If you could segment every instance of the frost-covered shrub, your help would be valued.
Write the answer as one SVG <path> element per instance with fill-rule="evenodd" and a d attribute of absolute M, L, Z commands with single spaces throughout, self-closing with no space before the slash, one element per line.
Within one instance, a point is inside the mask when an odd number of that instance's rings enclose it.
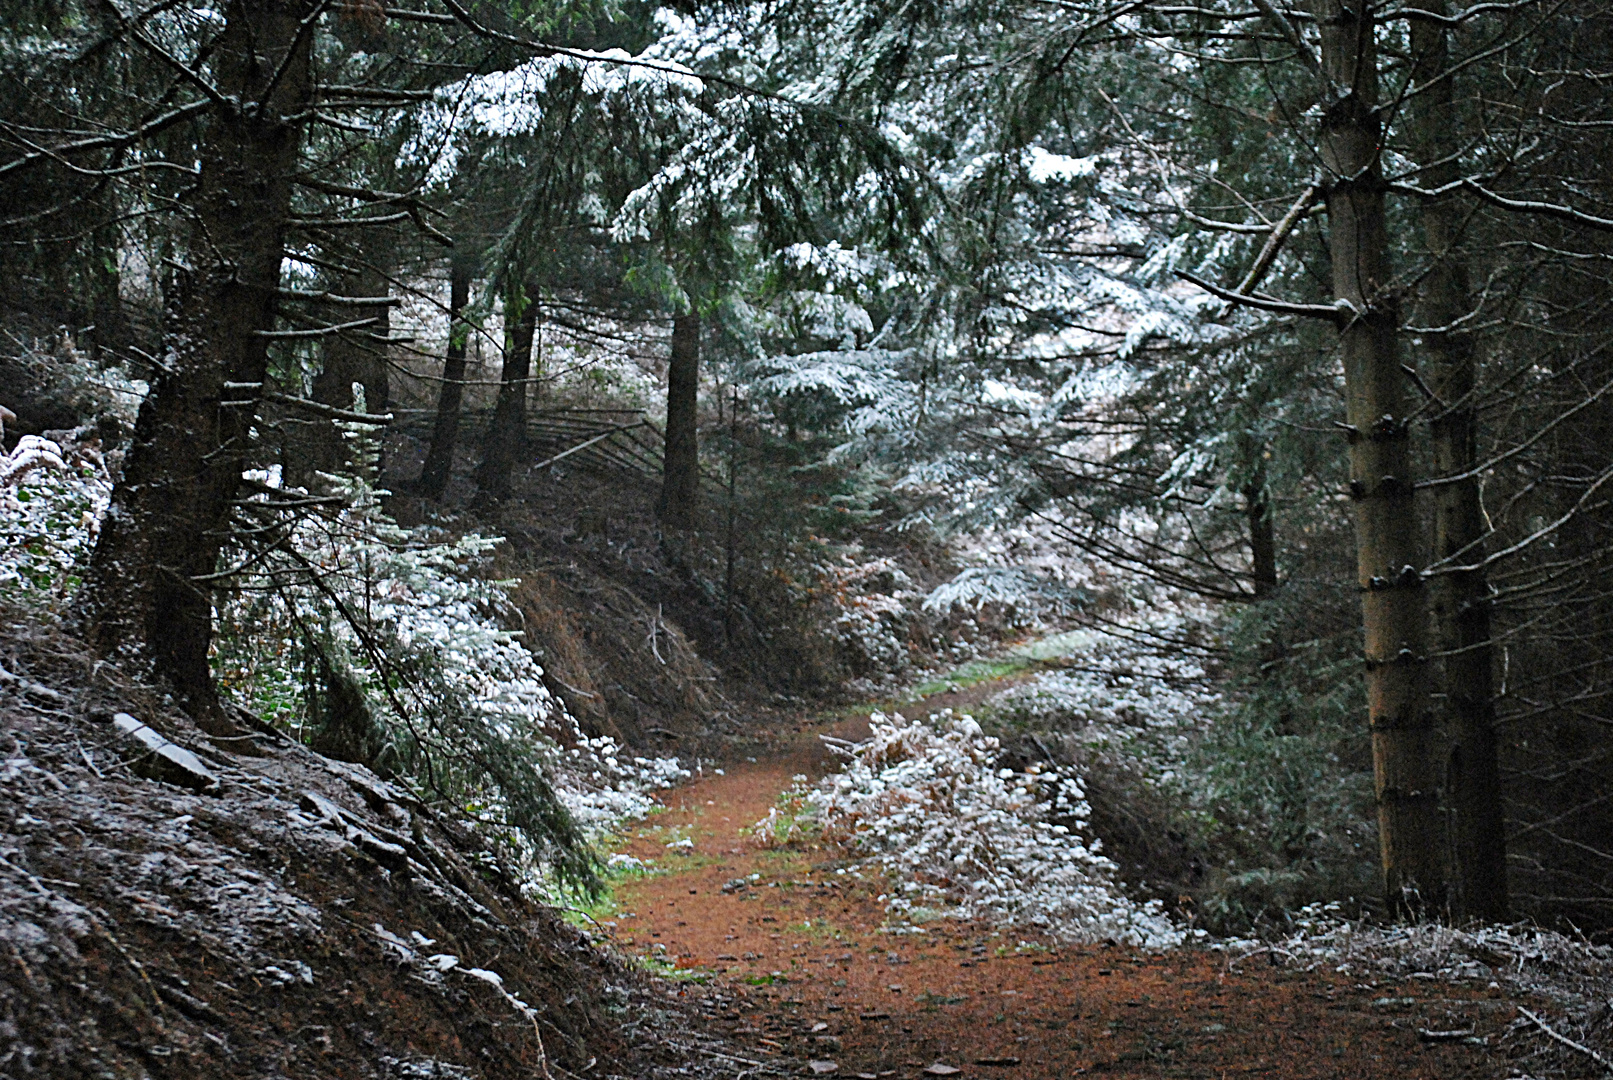
<path fill-rule="evenodd" d="M 112 488 L 113 476 L 99 434 L 94 424 L 75 431 L 49 431 L 50 438 L 24 434 L 8 454 L 0 446 L 0 595 L 33 611 L 59 613 L 79 582 L 78 565 L 94 546 Z M 148 386 L 119 367 L 98 368 L 64 333 L 52 342 L 11 340 L 13 347 L 0 363 L 7 371 L 7 389 L 47 397 L 67 415 L 87 420 L 106 416 L 123 425 L 132 425 Z"/>
<path fill-rule="evenodd" d="M 813 797 L 814 789 L 806 774 L 793 775 L 791 787 L 781 794 L 774 806 L 770 807 L 767 814 L 750 828 L 750 834 L 758 846 L 765 848 L 780 848 L 805 838 L 815 831 Z"/>
<path fill-rule="evenodd" d="M 609 737 L 589 739 L 543 681 L 543 669 L 504 623 L 512 582 L 487 579 L 481 571 L 497 539 L 399 527 L 381 510 L 380 493 L 364 476 L 323 478 L 341 505 L 294 519 L 273 548 L 227 552 L 242 567 L 232 592 L 219 603 L 220 631 L 214 665 L 220 681 L 324 753 L 361 761 L 408 780 L 425 797 L 470 816 L 490 843 L 527 871 L 534 885 L 546 876 L 590 888 L 597 878 L 592 841 L 651 806 L 647 793 L 688 776 L 675 759 L 628 758 Z M 302 491 L 283 489 L 274 470 L 248 475 L 254 490 L 242 511 L 273 521 L 280 503 L 308 501 Z M 373 446 L 359 438 L 357 455 L 366 474 L 373 465 Z"/>
<path fill-rule="evenodd" d="M 1134 617 L 1115 632 L 1073 635 L 1044 661 L 1059 665 L 987 700 L 979 712 L 984 724 L 1031 758 L 1050 753 L 1064 765 L 1081 770 L 1097 825 L 1131 888 L 1144 895 L 1191 898 L 1198 925 L 1233 934 L 1312 902 L 1375 896 L 1370 765 L 1361 724 L 1353 629 L 1335 639 L 1313 638 L 1304 650 L 1277 651 L 1273 604 L 1216 622 L 1213 637 L 1194 631 L 1184 618 L 1153 613 L 1149 621 Z M 1232 671 L 1207 671 L 1195 654 L 1194 641 L 1212 641 Z"/>
<path fill-rule="evenodd" d="M 1074 588 L 1016 566 L 976 566 L 966 568 L 950 580 L 935 588 L 925 597 L 924 610 L 939 613 L 956 609 L 980 611 L 990 605 L 1005 611 L 1011 624 L 1037 622 L 1049 618 L 1067 617 L 1090 599 L 1085 590 Z"/>
<path fill-rule="evenodd" d="M 138 409 L 148 390 L 148 385 L 121 365 L 102 366 L 78 348 L 72 336 L 64 328 L 47 338 L 33 337 L 25 339 L 9 332 L 0 357 L 0 405 L 9 405 L 21 412 L 31 412 L 36 421 L 46 425 L 57 424 L 64 430 L 108 416 L 127 428 L 134 423 Z"/>
<path fill-rule="evenodd" d="M 1526 923 L 1454 927 L 1437 921 L 1397 925 L 1347 917 L 1339 903 L 1316 903 L 1291 912 L 1265 936 L 1227 939 L 1214 945 L 1229 954 L 1229 965 L 1259 954 L 1271 963 L 1313 969 L 1324 964 L 1340 974 L 1358 976 L 1386 975 L 1394 979 L 1431 979 L 1503 983 L 1517 993 L 1532 995 L 1563 1007 L 1583 1019 L 1601 1019 L 1600 1041 L 1608 1041 L 1607 1003 L 1613 1000 L 1613 947 Z"/>
<path fill-rule="evenodd" d="M 1185 936 L 1154 903 L 1139 904 L 1126 897 L 1115 878 L 1115 864 L 1100 853 L 1100 842 L 1083 836 L 1089 811 L 1079 778 L 1035 765 L 1021 772 L 1000 766 L 1001 745 L 968 716 L 952 717 L 949 709 L 926 723 L 876 713 L 871 719 L 872 737 L 850 749 L 844 770 L 825 779 L 811 799 L 825 837 L 868 855 L 899 883 L 891 909 L 947 908 L 964 917 L 1033 925 L 1070 940 L 1105 940 L 1160 947 L 1178 944 Z"/>
<path fill-rule="evenodd" d="M 503 623 L 511 582 L 489 581 L 479 571 L 497 539 L 400 529 L 385 513 L 367 477 L 324 477 L 339 506 L 281 486 L 278 468 L 247 474 L 241 514 L 262 526 L 256 548 L 240 538 L 223 555 L 237 571 L 217 600 L 214 670 L 220 686 L 259 713 L 333 756 L 366 762 L 411 782 L 422 796 L 471 816 L 492 845 L 532 872 L 587 886 L 594 882 L 593 840 L 651 807 L 648 793 L 688 776 L 675 759 L 628 758 L 610 738 L 588 738 L 543 681 L 542 668 Z M 60 610 L 78 583 L 77 567 L 93 546 L 113 484 L 94 440 L 67 446 L 26 435 L 0 465 L 0 595 L 36 610 Z M 373 469 L 373 444 L 357 436 L 361 468 Z"/>
<path fill-rule="evenodd" d="M 0 595 L 31 610 L 59 612 L 79 581 L 77 566 L 94 545 L 112 486 L 100 454 L 91 448 L 72 446 L 67 450 L 55 442 L 25 435 L 10 454 L 0 454 Z"/>
<path fill-rule="evenodd" d="M 860 549 L 854 546 L 842 550 L 821 568 L 820 601 L 830 609 L 828 621 L 845 654 L 848 668 L 857 674 L 904 671 L 911 663 L 910 643 L 917 618 L 915 602 L 921 596 L 911 588 L 913 582 L 893 557 L 864 557 Z"/>
<path fill-rule="evenodd" d="M 1176 776 L 1197 732 L 1203 731 L 1223 700 L 1198 660 L 1185 656 L 1163 655 L 1124 637 L 1096 633 L 1084 636 L 1078 651 L 1057 661 L 1061 670 L 1044 672 L 989 699 L 985 706 L 993 724 L 1006 731 L 1051 732 L 1081 747 L 1083 758 L 1121 767 L 1147 782 L 1168 782 Z"/>

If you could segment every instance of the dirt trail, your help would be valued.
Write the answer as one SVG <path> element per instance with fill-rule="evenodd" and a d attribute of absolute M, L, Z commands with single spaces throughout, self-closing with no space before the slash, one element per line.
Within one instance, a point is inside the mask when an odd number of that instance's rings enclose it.
<path fill-rule="evenodd" d="M 1324 971 L 1304 973 L 1274 968 L 1261 956 L 1229 966 L 1226 955 L 1199 947 L 1158 954 L 1114 946 L 1061 946 L 1033 934 L 950 920 L 928 923 L 921 933 L 889 933 L 878 877 L 844 872 L 844 852 L 803 843 L 783 850 L 763 848 L 747 833 L 798 775 L 818 776 L 834 767 L 815 735 L 858 738 L 868 731 L 865 721 L 808 726 L 769 760 L 732 766 L 665 795 L 666 810 L 635 831 L 625 849 L 664 872 L 620 884 L 608 928 L 623 951 L 689 974 L 710 973 L 712 1019 L 755 1055 L 804 1075 L 918 1078 L 937 1075 L 1039 1080 L 1102 1072 L 1126 1076 L 1222 1078 L 1232 1076 L 1434 1078 L 1498 1075 L 1503 1062 L 1470 1043 L 1422 1041 L 1417 1029 L 1449 1031 L 1470 1027 L 1493 1037 L 1514 1016 L 1513 1005 L 1473 989 L 1426 981 L 1374 982 Z M 958 696 L 913 707 L 957 704 Z"/>

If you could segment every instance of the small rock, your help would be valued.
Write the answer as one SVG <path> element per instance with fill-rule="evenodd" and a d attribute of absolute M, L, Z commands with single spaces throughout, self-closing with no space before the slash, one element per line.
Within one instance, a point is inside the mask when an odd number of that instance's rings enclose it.
<path fill-rule="evenodd" d="M 192 752 L 172 742 L 128 713 L 116 713 L 113 718 L 113 725 L 130 743 L 144 751 L 143 756 L 131 764 L 137 775 L 199 792 L 216 793 L 220 785 L 219 778 Z"/>
<path fill-rule="evenodd" d="M 940 1062 L 936 1062 L 924 1068 L 924 1074 L 934 1076 L 951 1076 L 960 1073 L 962 1069 Z"/>
<path fill-rule="evenodd" d="M 826 1060 L 813 1060 L 808 1063 L 810 1071 L 816 1075 L 826 1075 L 836 1073 L 839 1067 L 837 1062 Z"/>
<path fill-rule="evenodd" d="M 1020 1064 L 1020 1060 L 1017 1056 L 1002 1055 L 980 1058 L 976 1059 L 975 1064 L 983 1066 L 989 1066 L 1012 1067 Z"/>

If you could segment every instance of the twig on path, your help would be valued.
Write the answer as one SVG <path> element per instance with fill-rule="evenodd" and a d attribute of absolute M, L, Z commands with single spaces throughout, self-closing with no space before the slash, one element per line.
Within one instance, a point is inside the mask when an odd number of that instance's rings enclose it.
<path fill-rule="evenodd" d="M 665 1040 L 668 1045 L 688 1053 L 697 1053 L 750 1066 L 754 1069 L 767 1068 L 767 1063 L 751 1059 L 724 1053 L 702 1046 L 683 1043 L 670 1038 Z"/>
<path fill-rule="evenodd" d="M 1420 1040 L 1426 1042 L 1448 1042 L 1457 1041 L 1474 1037 L 1476 1029 L 1471 1026 L 1465 1029 L 1451 1030 L 1433 1030 L 1418 1027 L 1416 1030 Z"/>
<path fill-rule="evenodd" d="M 1613 1064 L 1594 1050 L 1577 1042 L 1554 1030 L 1539 1016 L 1520 1006 L 1518 1010 L 1520 1014 L 1529 1020 L 1551 1039 L 1593 1060 L 1607 1072 L 1613 1075 Z"/>

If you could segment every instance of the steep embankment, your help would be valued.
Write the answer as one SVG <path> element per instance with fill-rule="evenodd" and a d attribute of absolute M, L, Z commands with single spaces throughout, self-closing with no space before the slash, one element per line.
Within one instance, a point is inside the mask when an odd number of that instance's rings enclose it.
<path fill-rule="evenodd" d="M 802 774 L 815 777 L 834 766 L 815 735 L 865 736 L 866 722 L 811 727 L 766 760 L 740 763 L 664 796 L 667 810 L 634 832 L 622 849 L 650 865 L 649 874 L 624 877 L 615 890 L 616 911 L 603 923 L 622 950 L 682 978 L 711 978 L 710 1015 L 750 1061 L 808 1074 L 907 1077 L 961 1074 L 1047 1080 L 1097 1072 L 1136 1076 L 1445 1077 L 1494 1074 L 1496 1063 L 1471 1041 L 1504 1030 L 1515 1008 L 1473 986 L 1458 988 L 1424 979 L 1380 980 L 1332 971 L 1277 969 L 1263 956 L 1235 963 L 1228 953 L 1201 947 L 1155 952 L 1112 946 L 1070 946 L 1039 935 L 946 918 L 912 926 L 890 924 L 882 894 L 889 884 L 866 870 L 848 872 L 846 853 L 808 839 L 780 847 L 763 846 L 749 829 Z M 1477 1035 L 1430 1043 L 1418 1030 Z"/>
<path fill-rule="evenodd" d="M 333 761 L 270 733 L 212 740 L 154 694 L 89 656 L 72 640 L 8 617 L 0 622 L 0 745 L 0 1077 L 105 1077 L 646 1077 L 696 1073 L 720 1060 L 661 989 L 480 868 L 457 828 L 364 768 Z"/>

